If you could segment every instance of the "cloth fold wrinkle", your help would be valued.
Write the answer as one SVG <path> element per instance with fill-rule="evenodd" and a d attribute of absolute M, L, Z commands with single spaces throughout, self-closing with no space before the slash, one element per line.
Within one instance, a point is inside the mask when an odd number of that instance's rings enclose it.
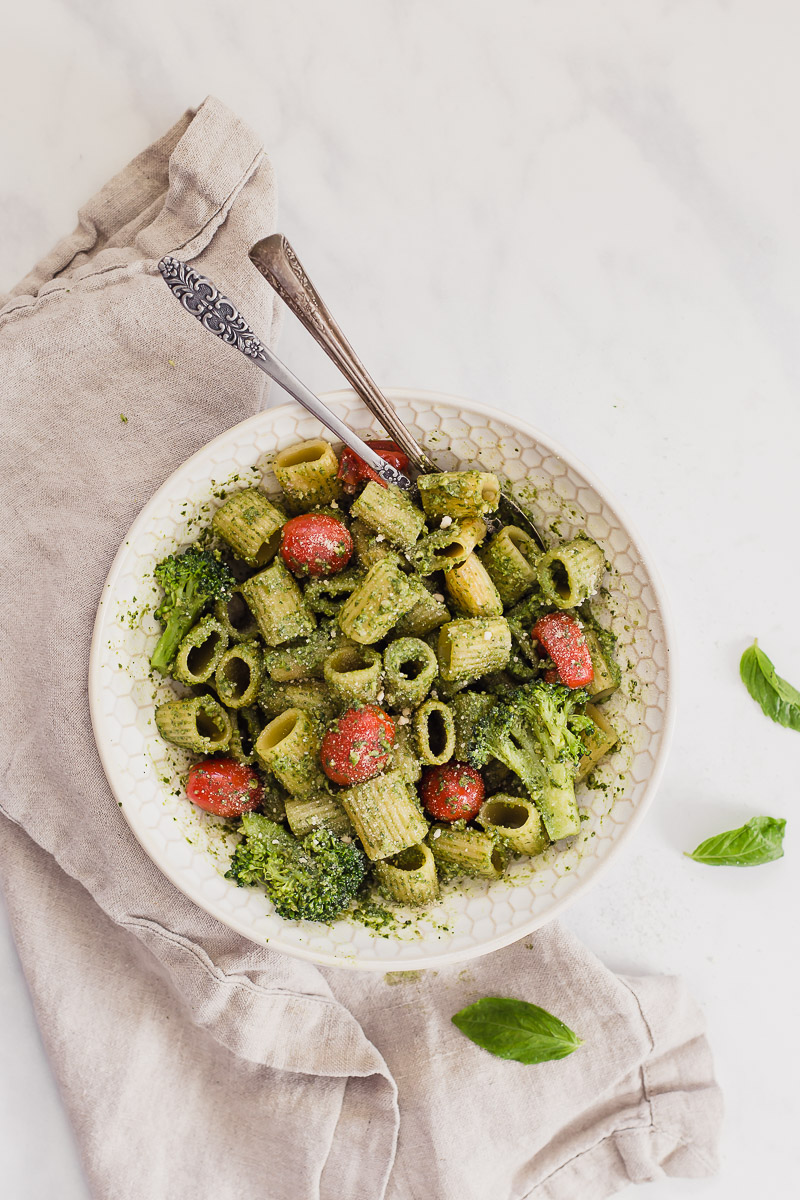
<path fill-rule="evenodd" d="M 156 260 L 167 252 L 191 259 L 239 304 L 267 343 L 274 346 L 280 322 L 273 297 L 247 259 L 248 248 L 275 228 L 275 189 L 269 160 L 254 133 L 211 97 L 111 180 L 79 213 L 79 224 L 10 292 L 0 318 L 4 367 L 0 387 L 10 450 L 0 492 L 16 534 L 1 546 L 4 737 L 0 781 L 2 884 L 38 1018 L 77 1136 L 94 1195 L 122 1200 L 268 1194 L 271 1200 L 485 1200 L 485 1196 L 598 1200 L 635 1179 L 713 1171 L 720 1100 L 699 1016 L 677 980 L 618 980 L 558 925 L 464 968 L 412 973 L 396 987 L 381 977 L 317 968 L 242 939 L 192 904 L 160 874 L 132 835 L 109 791 L 94 745 L 86 698 L 88 653 L 96 604 L 114 553 L 138 510 L 172 470 L 219 432 L 263 407 L 264 377 L 183 315 L 157 275 Z M 587 1043 L 569 1059 L 532 1068 L 496 1059 L 466 1041 L 449 1020 L 454 1011 L 484 994 L 515 994 L 548 1007 L 579 1030 Z M 19 622 L 18 578 L 26 575 L 26 621 Z"/>

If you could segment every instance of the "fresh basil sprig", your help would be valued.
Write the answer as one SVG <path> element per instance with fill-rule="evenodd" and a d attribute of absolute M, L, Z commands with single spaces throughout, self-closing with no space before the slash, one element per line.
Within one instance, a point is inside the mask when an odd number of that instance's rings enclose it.
<path fill-rule="evenodd" d="M 786 727 L 800 731 L 800 692 L 777 674 L 773 664 L 766 654 L 762 651 L 756 641 L 743 653 L 740 663 L 740 675 L 751 697 L 758 702 L 766 716 Z"/>
<path fill-rule="evenodd" d="M 783 857 L 783 840 L 786 820 L 763 816 L 755 817 L 739 828 L 721 833 L 702 842 L 688 857 L 699 862 L 712 865 L 747 866 L 760 865 Z"/>
<path fill-rule="evenodd" d="M 526 1065 L 564 1058 L 583 1044 L 581 1039 L 561 1021 L 540 1007 L 518 999 L 497 997 L 486 997 L 462 1009 L 452 1017 L 453 1023 L 474 1043 L 500 1058 L 516 1060 Z"/>

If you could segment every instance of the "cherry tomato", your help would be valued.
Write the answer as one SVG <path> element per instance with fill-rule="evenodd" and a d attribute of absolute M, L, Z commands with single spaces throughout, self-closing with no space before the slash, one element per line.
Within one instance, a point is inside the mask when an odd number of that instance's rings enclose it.
<path fill-rule="evenodd" d="M 337 478 L 342 482 L 344 490 L 353 495 L 359 484 L 372 480 L 386 487 L 386 482 L 352 450 L 345 448 L 341 456 Z M 368 445 L 373 449 L 388 463 L 404 473 L 407 472 L 409 461 L 407 455 L 392 441 L 387 439 L 366 441 Z"/>
<path fill-rule="evenodd" d="M 533 627 L 532 636 L 543 648 L 554 664 L 560 682 L 570 688 L 581 687 L 591 682 L 594 677 L 593 665 L 582 627 L 571 614 L 564 612 L 555 612 L 542 616 Z"/>
<path fill-rule="evenodd" d="M 343 523 L 328 515 L 311 513 L 291 518 L 283 527 L 281 537 L 281 555 L 286 565 L 295 575 L 328 576 L 338 573 L 346 566 L 353 552 L 353 542 L 348 529 Z"/>
<path fill-rule="evenodd" d="M 254 770 L 229 758 L 214 758 L 201 761 L 190 768 L 186 785 L 186 792 L 188 799 L 205 811 L 224 817 L 234 817 L 258 807 L 262 799 L 262 790 L 258 776 Z"/>
<path fill-rule="evenodd" d="M 483 779 L 479 771 L 467 764 L 458 761 L 424 769 L 420 789 L 424 806 L 430 815 L 441 821 L 469 820 L 477 814 L 484 800 L 485 791 Z"/>
<path fill-rule="evenodd" d="M 330 726 L 323 738 L 320 751 L 323 770 L 333 782 L 348 785 L 363 782 L 380 774 L 388 764 L 395 739 L 395 726 L 390 716 L 380 706 L 366 705 L 362 707 L 349 709 Z"/>

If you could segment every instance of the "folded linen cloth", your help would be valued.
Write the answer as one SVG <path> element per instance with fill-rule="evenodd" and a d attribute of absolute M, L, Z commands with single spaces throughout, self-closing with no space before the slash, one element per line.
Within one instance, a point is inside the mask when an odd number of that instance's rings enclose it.
<path fill-rule="evenodd" d="M 156 261 L 167 252 L 192 261 L 223 288 L 273 343 L 278 329 L 272 294 L 247 263 L 247 248 L 274 228 L 275 196 L 270 163 L 254 135 L 213 97 L 130 164 L 79 213 L 79 225 L 12 291 L 0 313 L 2 415 L 7 449 L 0 493 L 10 535 L 2 543 L 3 727 L 0 841 L 2 881 L 14 933 L 48 1051 L 72 1120 L 93 1196 L 127 1200 L 268 1197 L 272 1200 L 483 1200 L 487 1197 L 600 1200 L 630 1182 L 713 1173 L 721 1105 L 700 1017 L 677 980 L 616 978 L 558 925 L 463 968 L 377 977 L 316 968 L 245 941 L 194 906 L 161 875 L 136 842 L 110 793 L 94 746 L 85 692 L 92 621 L 108 566 L 133 517 L 166 476 L 210 438 L 263 406 L 263 377 L 185 317 L 157 275 Z M 567 1060 L 531 1067 L 496 1059 L 465 1040 L 448 1018 L 467 1003 L 488 994 L 519 996 L 549 1008 L 582 1034 L 586 1044 Z"/>

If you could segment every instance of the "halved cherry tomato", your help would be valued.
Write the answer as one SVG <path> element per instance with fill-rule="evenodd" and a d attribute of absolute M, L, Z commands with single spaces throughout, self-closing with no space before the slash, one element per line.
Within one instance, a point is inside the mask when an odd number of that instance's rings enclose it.
<path fill-rule="evenodd" d="M 445 821 L 468 820 L 475 816 L 483 803 L 485 792 L 483 779 L 479 771 L 467 764 L 458 761 L 427 768 L 423 773 L 420 788 L 424 807 L 435 819 Z"/>
<path fill-rule="evenodd" d="M 538 641 L 554 664 L 560 682 L 570 688 L 578 688 L 591 682 L 594 677 L 593 665 L 582 627 L 571 614 L 564 612 L 554 612 L 542 616 L 533 627 L 532 638 Z"/>
<path fill-rule="evenodd" d="M 395 739 L 395 726 L 390 716 L 380 706 L 366 705 L 362 707 L 349 709 L 330 726 L 323 738 L 320 751 L 323 770 L 333 782 L 348 785 L 363 782 L 380 774 L 388 764 Z"/>
<path fill-rule="evenodd" d="M 262 790 L 258 775 L 254 770 L 229 758 L 207 759 L 193 765 L 189 771 L 185 791 L 189 800 L 205 811 L 224 817 L 238 816 L 259 806 L 262 799 Z"/>
<path fill-rule="evenodd" d="M 345 448 L 342 453 L 337 477 L 342 483 L 344 491 L 354 494 L 359 484 L 372 480 L 386 487 L 387 483 L 352 450 Z M 367 440 L 367 444 L 373 449 L 388 463 L 404 473 L 408 470 L 409 460 L 407 456 L 393 441 L 387 439 Z"/>
<path fill-rule="evenodd" d="M 280 552 L 286 565 L 297 576 L 328 576 L 338 573 L 346 566 L 353 552 L 353 542 L 349 531 L 343 523 L 328 515 L 311 513 L 293 517 L 282 528 Z"/>

